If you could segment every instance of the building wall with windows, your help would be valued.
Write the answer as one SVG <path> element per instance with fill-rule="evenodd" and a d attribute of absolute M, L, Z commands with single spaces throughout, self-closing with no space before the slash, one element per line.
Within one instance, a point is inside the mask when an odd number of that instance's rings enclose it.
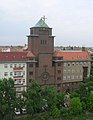
<path fill-rule="evenodd" d="M 0 64 L 0 79 L 8 78 L 6 79 L 11 78 L 14 80 L 14 84 L 16 88 L 16 92 L 20 94 L 21 92 L 26 90 L 27 82 L 26 78 L 27 80 L 26 76 L 27 78 L 27 64 L 24 62 L 18 62 L 15 61 L 11 62 L 4 62 Z"/>

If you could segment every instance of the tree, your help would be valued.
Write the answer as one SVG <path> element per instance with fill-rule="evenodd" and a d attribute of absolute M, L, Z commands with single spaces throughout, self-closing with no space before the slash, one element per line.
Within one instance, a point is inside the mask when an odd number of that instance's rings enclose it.
<path fill-rule="evenodd" d="M 90 93 L 89 97 L 88 95 L 87 104 L 87 109 L 91 112 L 93 112 L 93 93 Z"/>
<path fill-rule="evenodd" d="M 58 92 L 57 95 L 57 105 L 58 109 L 62 109 L 63 103 L 64 105 L 64 100 L 65 94 L 61 92 Z"/>
<path fill-rule="evenodd" d="M 14 87 L 14 83 L 13 79 L 9 78 L 10 79 L 1 79 L 0 82 L 0 119 L 3 120 L 13 120 L 14 112 L 14 110 L 16 102 L 16 91 Z"/>
<path fill-rule="evenodd" d="M 36 114 L 37 113 L 39 113 L 42 109 L 42 100 L 43 102 L 41 94 L 41 89 L 39 85 L 38 85 L 36 81 L 33 80 L 31 84 L 28 86 L 27 90 L 28 91 L 23 93 L 23 97 L 25 98 L 25 104 L 27 109 L 27 113 L 32 116 Z"/>
<path fill-rule="evenodd" d="M 50 111 L 50 115 L 53 119 L 61 117 L 60 116 L 60 110 L 56 107 L 57 106 L 53 104 Z"/>
<path fill-rule="evenodd" d="M 79 97 L 75 97 L 71 99 L 70 104 L 70 109 L 73 115 L 76 115 L 81 113 L 83 109 L 82 110 L 82 105 L 80 101 L 80 98 Z"/>
<path fill-rule="evenodd" d="M 48 110 L 50 110 L 53 104 L 57 104 L 57 92 L 55 88 L 48 86 L 46 86 L 42 88 L 42 94 L 43 100 L 46 100 L 48 108 Z"/>

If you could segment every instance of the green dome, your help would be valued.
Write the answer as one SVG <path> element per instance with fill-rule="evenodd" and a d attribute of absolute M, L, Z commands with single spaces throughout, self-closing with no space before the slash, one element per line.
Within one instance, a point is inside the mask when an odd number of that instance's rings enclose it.
<path fill-rule="evenodd" d="M 39 27 L 50 28 L 48 26 L 42 18 L 41 18 L 34 27 Z"/>

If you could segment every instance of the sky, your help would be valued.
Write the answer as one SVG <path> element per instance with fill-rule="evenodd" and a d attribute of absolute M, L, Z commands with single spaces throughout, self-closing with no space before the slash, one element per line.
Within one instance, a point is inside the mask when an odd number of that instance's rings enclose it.
<path fill-rule="evenodd" d="M 55 39 L 55 46 L 80 46 L 93 47 L 93 0 L 0 0 L 0 46 L 11 45 L 22 45 L 27 44 L 27 36 L 30 33 L 29 28 L 33 27 L 39 20 L 41 17 L 45 15 L 47 17 L 46 22 L 48 26 L 53 28 L 53 35 L 56 36 Z"/>

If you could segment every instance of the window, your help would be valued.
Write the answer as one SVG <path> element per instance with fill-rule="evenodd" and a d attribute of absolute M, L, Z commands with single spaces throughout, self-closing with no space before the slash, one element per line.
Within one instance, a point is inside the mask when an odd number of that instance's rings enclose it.
<path fill-rule="evenodd" d="M 69 86 L 69 84 L 66 85 Z"/>
<path fill-rule="evenodd" d="M 74 75 L 72 75 L 72 79 L 74 79 Z"/>
<path fill-rule="evenodd" d="M 8 68 L 8 64 L 4 64 L 4 68 Z"/>
<path fill-rule="evenodd" d="M 17 72 L 14 72 L 14 75 L 17 75 Z"/>
<path fill-rule="evenodd" d="M 61 86 L 60 82 L 58 85 L 57 83 L 57 87 L 61 87 Z"/>
<path fill-rule="evenodd" d="M 57 77 L 57 80 L 61 80 L 61 77 Z"/>
<path fill-rule="evenodd" d="M 72 69 L 72 73 L 76 72 L 74 71 L 76 70 Z"/>
<path fill-rule="evenodd" d="M 70 72 L 70 69 L 68 69 L 68 72 Z"/>
<path fill-rule="evenodd" d="M 21 91 L 21 87 L 16 87 L 16 91 Z"/>
<path fill-rule="evenodd" d="M 10 66 L 11 69 L 13 67 L 11 63 Z"/>
<path fill-rule="evenodd" d="M 33 75 L 33 72 L 31 71 L 30 70 L 29 75 Z"/>
<path fill-rule="evenodd" d="M 18 75 L 21 75 L 21 72 L 18 72 Z"/>
<path fill-rule="evenodd" d="M 29 60 L 33 60 L 33 58 L 29 58 Z"/>
<path fill-rule="evenodd" d="M 76 79 L 78 79 L 78 75 L 77 74 Z"/>
<path fill-rule="evenodd" d="M 17 66 L 17 64 L 14 64 L 15 69 Z"/>
<path fill-rule="evenodd" d="M 47 43 L 47 41 L 45 40 L 41 40 L 41 44 L 44 45 L 48 44 Z"/>
<path fill-rule="evenodd" d="M 25 79 L 23 79 L 23 83 L 25 83 Z"/>
<path fill-rule="evenodd" d="M 25 91 L 25 87 L 23 87 L 23 91 Z"/>
<path fill-rule="evenodd" d="M 70 64 L 67 65 L 70 66 Z"/>
<path fill-rule="evenodd" d="M 70 76 L 68 74 L 67 79 L 68 80 L 70 80 Z"/>
<path fill-rule="evenodd" d="M 25 75 L 25 71 L 23 71 L 23 75 Z"/>
<path fill-rule="evenodd" d="M 22 84 L 21 83 L 21 79 L 19 79 L 18 83 Z"/>
<path fill-rule="evenodd" d="M 4 76 L 8 76 L 8 72 L 4 72 Z"/>
<path fill-rule="evenodd" d="M 33 64 L 29 64 L 29 67 L 33 67 Z"/>
<path fill-rule="evenodd" d="M 61 70 L 58 70 L 59 75 L 61 72 Z"/>
<path fill-rule="evenodd" d="M 21 64 L 19 64 L 20 69 L 21 68 Z"/>
<path fill-rule="evenodd" d="M 61 60 L 63 58 L 59 57 L 58 60 Z"/>
<path fill-rule="evenodd" d="M 64 63 L 64 68 L 66 65 L 66 63 Z"/>
<path fill-rule="evenodd" d="M 31 83 L 32 79 L 29 79 L 29 83 Z"/>
<path fill-rule="evenodd" d="M 63 76 L 63 80 L 66 80 L 66 76 Z"/>
<path fill-rule="evenodd" d="M 66 70 L 64 68 L 64 73 L 66 73 Z"/>
<path fill-rule="evenodd" d="M 63 84 L 63 87 L 65 87 L 65 84 Z"/>
<path fill-rule="evenodd" d="M 13 75 L 11 71 L 10 74 L 11 77 Z"/>
<path fill-rule="evenodd" d="M 80 75 L 80 79 L 82 79 L 82 75 Z"/>
<path fill-rule="evenodd" d="M 25 67 L 25 64 L 23 64 L 23 67 Z"/>
<path fill-rule="evenodd" d="M 58 63 L 58 66 L 61 66 L 61 63 Z"/>

